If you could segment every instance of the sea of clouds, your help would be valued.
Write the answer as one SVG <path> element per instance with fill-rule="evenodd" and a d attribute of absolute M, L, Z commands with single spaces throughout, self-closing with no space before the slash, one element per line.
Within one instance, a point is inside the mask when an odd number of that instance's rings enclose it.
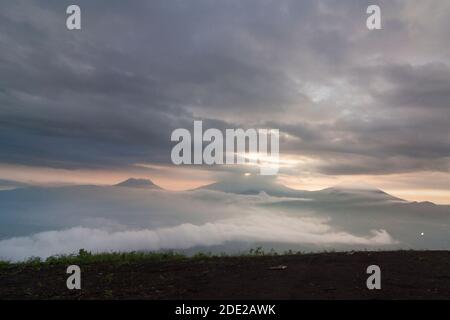
<path fill-rule="evenodd" d="M 377 247 L 394 244 L 396 240 L 384 230 L 369 230 L 364 236 L 335 228 L 330 224 L 330 219 L 316 216 L 310 212 L 301 209 L 294 215 L 279 208 L 275 209 L 265 206 L 280 201 L 308 200 L 271 197 L 264 193 L 257 195 L 237 195 L 216 191 L 201 190 L 190 192 L 170 192 L 155 190 L 140 190 L 108 187 L 103 189 L 95 188 L 86 193 L 82 188 L 74 189 L 66 188 L 65 192 L 49 189 L 47 201 L 35 207 L 34 217 L 53 222 L 54 227 L 50 226 L 48 231 L 38 232 L 23 236 L 9 237 L 0 241 L 0 258 L 10 260 L 22 260 L 33 256 L 44 258 L 52 255 L 73 253 L 82 248 L 93 252 L 178 249 L 189 249 L 197 247 L 219 246 L 239 242 L 248 244 L 269 243 L 283 244 L 288 248 L 293 245 L 320 246 L 357 245 L 367 247 Z M 80 198 L 78 209 L 72 205 Z M 27 197 L 36 201 L 36 195 Z M 121 206 L 115 205 L 119 198 Z M 16 212 L 18 220 L 21 212 Z M 68 214 L 76 210 L 77 214 Z"/>

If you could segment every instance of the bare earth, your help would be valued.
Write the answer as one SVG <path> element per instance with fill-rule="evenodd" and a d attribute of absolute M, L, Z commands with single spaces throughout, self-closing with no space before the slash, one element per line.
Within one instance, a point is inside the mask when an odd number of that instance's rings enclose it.
<path fill-rule="evenodd" d="M 387 252 L 326 253 L 285 256 L 243 257 L 232 257 L 200 259 L 160 262 L 147 262 L 127 264 L 98 264 L 81 265 L 82 275 L 82 290 L 69 291 L 66 287 L 66 266 L 61 265 L 37 267 L 12 267 L 0 269 L 0 299 L 450 299 L 450 251 L 396 251 Z M 366 286 L 366 267 L 373 264 L 379 265 L 382 273 L 382 290 L 368 290 Z M 287 266 L 282 270 L 272 270 L 271 267 L 280 265 Z"/>

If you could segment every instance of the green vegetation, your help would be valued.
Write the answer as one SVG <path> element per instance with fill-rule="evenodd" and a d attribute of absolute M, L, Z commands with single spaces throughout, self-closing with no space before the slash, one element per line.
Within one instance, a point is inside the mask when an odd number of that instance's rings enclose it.
<path fill-rule="evenodd" d="M 47 265 L 56 265 L 61 264 L 65 265 L 76 264 L 109 263 L 125 264 L 134 262 L 153 261 L 165 261 L 186 259 L 185 255 L 173 251 L 159 252 L 121 252 L 99 253 L 92 253 L 82 249 L 77 254 L 59 255 L 52 256 L 44 260 L 37 257 L 30 258 L 25 261 L 16 263 L 5 261 L 0 261 L 0 269 L 15 266 L 20 266 L 39 267 Z"/>
<path fill-rule="evenodd" d="M 40 267 L 48 265 L 69 265 L 73 264 L 78 265 L 85 264 L 104 263 L 127 264 L 135 262 L 164 261 L 171 261 L 187 259 L 194 259 L 201 260 L 219 257 L 246 257 L 275 256 L 279 254 L 272 249 L 266 253 L 261 246 L 255 249 L 251 249 L 247 252 L 235 255 L 228 255 L 224 253 L 216 254 L 209 252 L 199 252 L 192 256 L 188 256 L 182 253 L 174 251 L 148 252 L 139 251 L 127 252 L 118 252 L 92 253 L 83 249 L 79 250 L 78 254 L 58 255 L 52 256 L 44 260 L 38 257 L 32 257 L 22 262 L 15 263 L 7 261 L 0 261 L 0 269 L 14 266 L 29 267 Z M 281 254 L 286 255 L 302 254 L 302 252 L 294 252 L 290 250 Z"/>

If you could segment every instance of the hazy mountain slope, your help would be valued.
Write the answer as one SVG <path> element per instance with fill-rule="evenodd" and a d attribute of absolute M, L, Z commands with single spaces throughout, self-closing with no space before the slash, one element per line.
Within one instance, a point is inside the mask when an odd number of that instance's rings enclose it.
<path fill-rule="evenodd" d="M 310 201 L 292 200 L 285 200 L 265 205 L 273 209 L 288 212 L 292 215 L 303 215 L 319 217 L 329 219 L 330 225 L 343 230 L 350 230 L 357 235 L 363 233 L 370 229 L 383 229 L 400 241 L 403 248 L 450 248 L 450 205 L 436 205 L 429 202 L 410 202 L 399 199 L 379 190 L 337 190 L 333 188 L 322 190 L 310 193 Z"/>
<path fill-rule="evenodd" d="M 450 249 L 450 207 L 428 203 L 407 202 L 375 189 L 352 189 L 337 187 L 308 192 L 293 190 L 276 183 L 271 179 L 246 178 L 219 182 L 198 190 L 186 192 L 173 192 L 162 190 L 145 181 L 130 180 L 121 186 L 93 186 L 31 187 L 5 191 L 0 191 L 0 251 L 14 253 L 20 250 L 31 253 L 38 244 L 41 251 L 53 248 L 72 248 L 83 241 L 85 246 L 97 247 L 96 241 L 101 238 L 100 248 L 121 248 L 125 250 L 133 250 L 145 248 L 182 248 L 192 250 L 214 248 L 218 251 L 234 252 L 244 250 L 250 246 L 263 245 L 267 248 L 306 250 L 343 249 L 385 248 Z M 53 230 L 62 232 L 35 238 L 31 237 L 20 239 L 14 242 L 15 249 L 1 239 L 29 236 L 36 233 Z M 87 228 L 87 230 L 71 230 L 78 227 Z"/>
<path fill-rule="evenodd" d="M 405 202 L 405 200 L 398 198 L 387 193 L 379 189 L 375 188 L 371 188 L 365 187 L 361 188 L 340 186 L 336 186 L 328 188 L 322 190 L 316 191 L 311 194 L 316 200 L 331 201 L 335 202 L 348 201 L 352 201 L 363 200 L 365 203 L 377 201 Z"/>
<path fill-rule="evenodd" d="M 139 228 L 145 220 L 145 226 L 155 227 L 179 222 L 182 213 L 181 208 L 177 209 L 175 205 L 171 205 L 174 196 L 156 188 L 144 188 L 105 186 L 66 186 L 64 187 L 33 187 L 4 191 L 0 191 L 0 239 L 12 236 L 21 235 L 47 230 L 55 230 L 79 225 L 112 226 L 123 224 L 129 227 Z M 173 214 L 167 213 L 169 206 Z M 161 206 L 163 201 L 168 203 Z M 149 215 L 152 219 L 148 220 Z"/>
<path fill-rule="evenodd" d="M 279 183 L 277 183 L 273 177 L 260 176 L 256 175 L 238 175 L 200 188 L 198 189 L 220 191 L 229 193 L 253 195 L 263 192 L 271 196 L 286 197 L 303 197 L 308 196 L 309 192 L 289 188 Z"/>
<path fill-rule="evenodd" d="M 16 181 L 3 179 L 0 179 L 0 191 L 3 190 L 8 190 L 13 189 L 30 186 L 28 184 Z"/>

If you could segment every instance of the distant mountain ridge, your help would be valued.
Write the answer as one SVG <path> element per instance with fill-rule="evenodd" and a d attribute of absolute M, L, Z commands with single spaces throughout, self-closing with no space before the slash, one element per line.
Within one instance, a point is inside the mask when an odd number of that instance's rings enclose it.
<path fill-rule="evenodd" d="M 237 194 L 255 195 L 263 192 L 271 196 L 282 197 L 288 197 L 309 198 L 324 201 L 340 201 L 360 199 L 362 200 L 405 201 L 374 187 L 363 185 L 361 187 L 342 184 L 320 190 L 312 191 L 292 189 L 282 184 L 278 183 L 275 179 L 261 176 L 247 176 L 243 175 L 241 176 L 226 179 L 198 188 L 201 190 L 211 190 Z"/>
<path fill-rule="evenodd" d="M 30 186 L 29 184 L 17 181 L 4 179 L 0 179 L 0 190 L 6 190 L 20 188 Z"/>
<path fill-rule="evenodd" d="M 279 215 L 280 220 L 289 217 L 302 218 L 308 224 L 311 218 L 326 222 L 337 232 L 344 231 L 354 234 L 366 234 L 372 230 L 384 230 L 402 244 L 403 248 L 450 249 L 450 205 L 435 205 L 429 202 L 418 203 L 400 200 L 376 188 L 336 186 L 316 191 L 305 191 L 292 189 L 281 184 L 273 177 L 252 176 L 243 174 L 239 177 L 233 176 L 193 191 L 179 192 L 163 191 L 150 180 L 130 178 L 115 185 L 33 186 L 11 190 L 0 191 L 0 240 L 54 230 L 63 230 L 69 228 L 104 228 L 108 230 L 130 230 L 162 228 L 186 224 L 195 226 L 201 226 L 210 222 L 236 218 L 243 213 L 258 218 L 265 219 L 266 215 Z M 318 248 L 315 244 L 305 243 L 303 249 L 314 250 Z M 255 196 L 264 193 L 269 196 Z"/>
<path fill-rule="evenodd" d="M 273 177 L 254 175 L 243 175 L 234 175 L 218 181 L 214 183 L 194 189 L 195 190 L 212 190 L 235 194 L 250 195 L 256 195 L 263 192 L 271 196 L 279 197 L 302 198 L 308 198 L 326 202 L 338 201 L 338 202 L 358 199 L 362 201 L 366 200 L 375 201 L 392 201 L 409 202 L 388 193 L 380 189 L 367 185 L 363 183 L 355 185 L 341 184 L 319 190 L 313 191 L 294 189 L 277 182 Z M 113 187 L 121 187 L 133 189 L 165 190 L 149 179 L 139 178 L 132 177 L 111 186 Z M 6 190 L 29 187 L 40 188 L 47 188 L 47 186 L 30 185 L 13 181 L 5 180 L 0 180 L 0 190 Z M 83 185 L 75 185 L 71 187 L 83 187 Z M 2 189 L 2 181 L 4 185 Z M 432 202 L 427 203 L 433 204 Z"/>
<path fill-rule="evenodd" d="M 162 189 L 162 188 L 155 184 L 149 179 L 130 178 L 126 180 L 114 185 L 114 186 L 119 187 L 138 188 L 143 189 Z"/>

